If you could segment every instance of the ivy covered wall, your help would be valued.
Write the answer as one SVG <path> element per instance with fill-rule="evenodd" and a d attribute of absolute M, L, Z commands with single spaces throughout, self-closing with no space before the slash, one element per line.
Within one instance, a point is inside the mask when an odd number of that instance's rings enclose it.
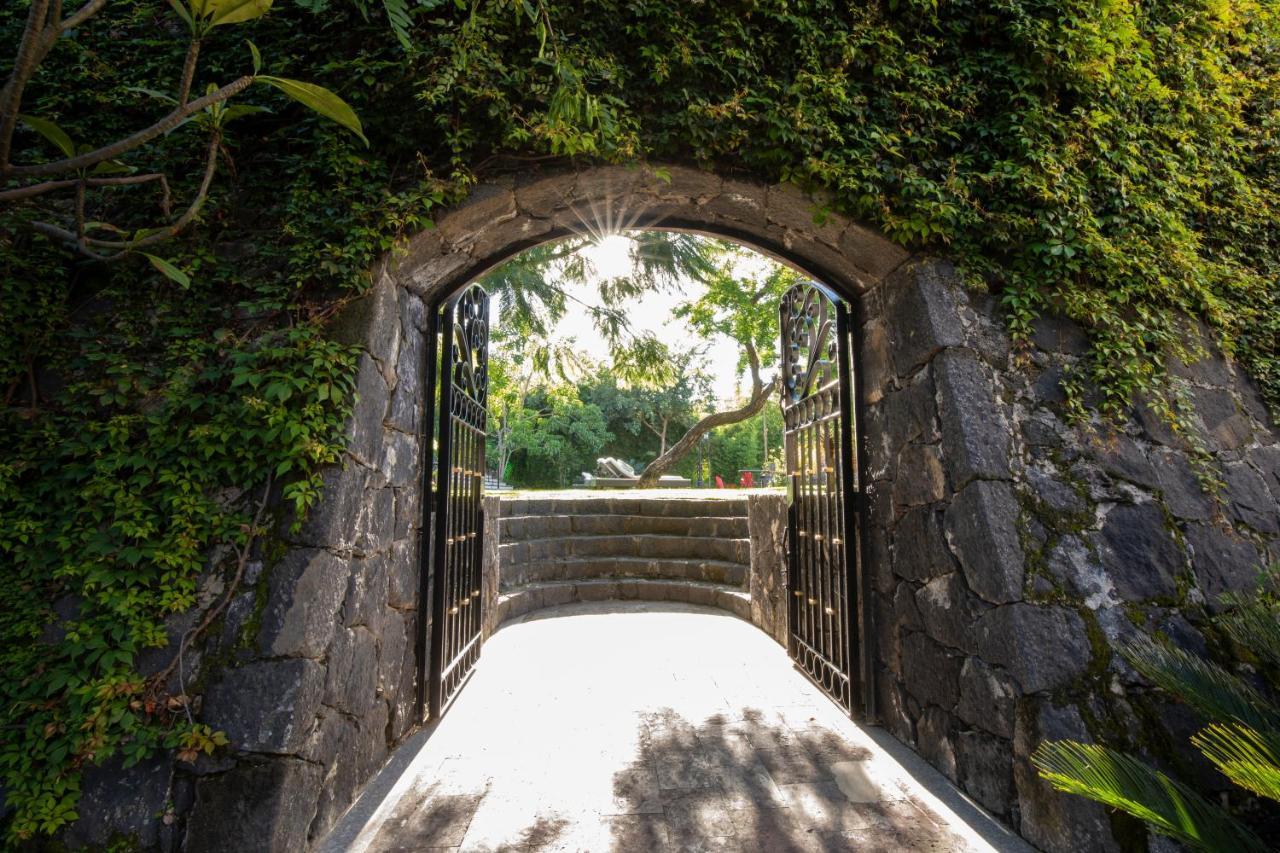
<path fill-rule="evenodd" d="M 72 211 L 65 194 L 0 208 L 0 384 L 6 457 L 0 464 L 0 571 L 10 595 L 0 616 L 3 730 L 0 757 L 10 839 L 53 833 L 75 817 L 83 771 L 113 758 L 132 763 L 166 748 L 203 755 L 220 741 L 194 714 L 189 685 L 171 682 L 183 636 L 208 637 L 216 626 L 197 617 L 175 632 L 165 620 L 225 600 L 197 582 L 208 567 L 234 592 L 271 538 L 253 517 L 268 486 L 297 511 L 316 504 L 324 467 L 340 457 L 354 380 L 355 351 L 328 338 L 336 309 L 368 288 L 376 260 L 484 177 L 521 170 L 538 160 L 679 160 L 826 191 L 824 207 L 855 216 L 899 243 L 952 256 L 965 282 L 987 291 L 1012 337 L 1013 358 L 1030 358 L 1035 315 L 1062 312 L 1083 330 L 1082 350 L 1051 383 L 1065 393 L 1064 417 L 1087 421 L 1091 406 L 1119 419 L 1140 392 L 1180 434 L 1196 441 L 1194 404 L 1168 374 L 1195 318 L 1259 382 L 1268 405 L 1277 405 L 1276 9 L 1251 2 L 1055 3 L 511 2 L 393 4 L 405 42 L 364 2 L 279 2 L 265 18 L 217 31 L 203 46 L 196 92 L 250 70 L 252 38 L 268 73 L 317 80 L 341 94 L 361 116 L 369 146 L 265 89 L 243 102 L 268 108 L 229 124 L 209 200 L 195 223 L 158 251 L 181 272 L 185 287 L 136 255 L 109 265 L 84 262 L 28 225 Z M 59 123 L 75 144 L 102 144 L 146 125 L 165 109 L 153 93 L 172 93 L 186 47 L 178 16 L 163 2 L 119 2 L 59 41 L 25 93 L 22 112 Z M 126 158 L 125 166 L 166 173 L 176 199 L 193 193 L 206 140 L 193 121 Z M 90 195 L 94 218 L 127 230 L 163 221 L 167 212 L 153 187 Z M 19 131 L 13 162 L 38 163 L 57 156 L 40 135 Z M 0 10 L 0 44 L 16 45 L 27 3 Z"/>

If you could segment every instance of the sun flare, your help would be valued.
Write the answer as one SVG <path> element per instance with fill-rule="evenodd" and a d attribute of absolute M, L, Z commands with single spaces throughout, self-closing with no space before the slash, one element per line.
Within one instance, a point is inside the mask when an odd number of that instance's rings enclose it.
<path fill-rule="evenodd" d="M 599 278 L 606 279 L 619 278 L 628 274 L 632 269 L 631 253 L 635 243 L 631 237 L 618 233 L 611 233 L 601 236 L 582 250 Z"/>

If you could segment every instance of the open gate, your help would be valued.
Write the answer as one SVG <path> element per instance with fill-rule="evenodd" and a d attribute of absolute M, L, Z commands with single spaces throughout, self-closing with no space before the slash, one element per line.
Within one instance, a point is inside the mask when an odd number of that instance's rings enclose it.
<path fill-rule="evenodd" d="M 825 693 L 849 713 L 872 710 L 864 673 L 870 673 L 864 644 L 859 641 L 866 596 L 861 572 L 857 502 L 859 491 L 851 369 L 851 325 L 848 305 L 830 290 L 812 281 L 792 287 L 782 298 L 780 314 L 784 433 L 789 495 L 787 588 L 788 596 L 788 651 L 794 661 Z"/>
<path fill-rule="evenodd" d="M 434 315 L 434 323 L 428 334 L 424 460 L 434 455 L 434 464 L 425 465 L 430 477 L 430 490 L 425 490 L 423 535 L 431 544 L 422 551 L 419 625 L 420 661 L 426 662 L 425 690 L 418 697 L 431 719 L 439 719 L 473 670 L 480 653 L 483 621 L 481 587 L 484 520 L 482 508 L 487 412 L 489 296 L 480 285 L 472 285 L 446 301 Z"/>

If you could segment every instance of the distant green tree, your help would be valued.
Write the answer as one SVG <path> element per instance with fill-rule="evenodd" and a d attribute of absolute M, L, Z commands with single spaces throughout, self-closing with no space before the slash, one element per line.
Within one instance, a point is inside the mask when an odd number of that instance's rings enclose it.
<path fill-rule="evenodd" d="M 612 437 L 598 406 L 582 402 L 572 384 L 539 387 L 526 397 L 523 410 L 514 418 L 509 440 L 511 448 L 510 480 L 513 484 L 524 487 L 567 487 L 579 471 L 594 469 L 594 461 L 602 448 Z"/>
<path fill-rule="evenodd" d="M 713 402 L 710 377 L 700 363 L 702 356 L 696 351 L 680 355 L 667 353 L 672 375 L 669 381 L 658 383 L 627 383 L 609 366 L 602 366 L 591 376 L 579 383 L 579 392 L 583 400 L 597 404 L 604 413 L 614 437 L 606 449 L 609 455 L 644 464 L 664 453 L 673 436 L 681 435 L 697 421 L 700 413 L 710 408 Z"/>
<path fill-rule="evenodd" d="M 780 407 L 775 405 L 766 405 L 755 415 L 743 421 L 724 427 L 713 432 L 709 444 L 709 478 L 720 476 L 727 485 L 739 483 L 741 470 L 760 470 L 772 467 L 779 460 L 782 437 L 782 419 Z M 769 443 L 769 451 L 764 447 L 767 439 Z"/>

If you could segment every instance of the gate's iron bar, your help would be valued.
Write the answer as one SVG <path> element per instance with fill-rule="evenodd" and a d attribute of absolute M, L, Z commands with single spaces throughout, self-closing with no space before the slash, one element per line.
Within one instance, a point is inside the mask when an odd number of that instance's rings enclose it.
<path fill-rule="evenodd" d="M 848 537 L 855 534 L 856 506 L 844 492 L 854 487 L 851 394 L 846 348 L 850 342 L 847 305 L 814 282 L 795 286 L 784 296 L 780 310 L 784 388 L 784 433 L 792 499 L 789 513 L 787 590 L 790 621 L 788 647 L 800 668 L 835 701 L 851 713 L 864 681 L 854 669 L 858 656 L 853 603 L 860 589 L 856 579 L 855 552 Z"/>
<path fill-rule="evenodd" d="M 430 709 L 433 717 L 438 717 L 455 697 L 479 658 L 483 622 L 480 589 L 483 553 L 483 511 L 482 506 L 487 390 L 488 296 L 481 287 L 473 285 L 446 302 L 439 316 L 439 335 L 445 341 L 439 375 L 441 441 L 438 466 L 437 539 L 432 566 L 433 627 L 431 633 Z"/>

